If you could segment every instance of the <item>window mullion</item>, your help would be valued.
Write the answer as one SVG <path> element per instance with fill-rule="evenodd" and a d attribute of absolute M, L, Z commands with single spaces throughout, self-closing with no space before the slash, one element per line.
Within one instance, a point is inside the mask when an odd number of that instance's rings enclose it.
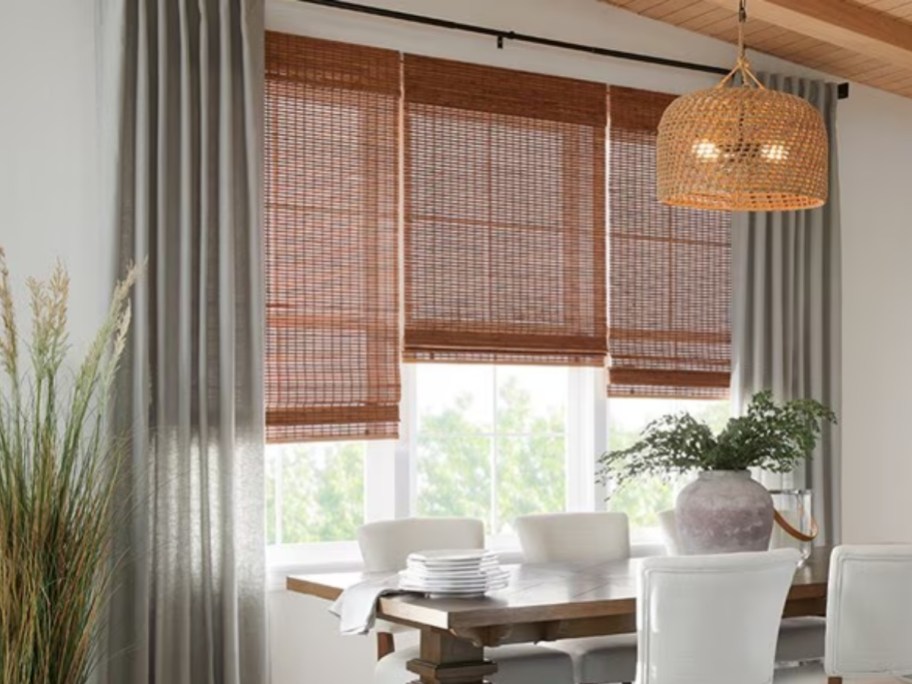
<path fill-rule="evenodd" d="M 568 371 L 568 394 L 566 422 L 566 470 L 567 476 L 566 499 L 566 511 L 590 511 L 595 507 L 594 468 L 594 456 L 598 447 L 596 432 L 597 417 L 595 396 L 592 390 L 594 371 L 584 368 L 573 368 Z"/>
<path fill-rule="evenodd" d="M 607 506 L 606 498 L 607 494 L 607 489 L 603 484 L 596 482 L 596 459 L 608 449 L 609 422 L 608 401 L 605 389 L 607 382 L 606 371 L 603 367 L 590 371 L 589 391 L 593 402 L 592 416 L 593 420 L 589 430 L 593 440 L 591 455 L 591 467 L 589 483 L 589 488 L 592 495 L 593 510 L 606 510 Z"/>
<path fill-rule="evenodd" d="M 395 479 L 396 471 L 395 466 L 397 443 L 391 440 L 367 441 L 364 467 L 365 471 L 364 480 L 364 522 L 371 522 L 396 517 L 395 496 Z"/>
<path fill-rule="evenodd" d="M 279 448 L 274 450 L 274 486 L 275 544 L 279 545 L 284 543 L 283 524 L 284 514 L 283 510 L 284 504 L 284 448 Z"/>
<path fill-rule="evenodd" d="M 490 504 L 491 508 L 490 515 L 490 526 L 489 535 L 495 535 L 499 528 L 499 519 L 497 505 L 498 474 L 497 467 L 499 438 L 498 433 L 500 428 L 499 423 L 498 388 L 498 368 L 494 366 L 491 373 L 492 381 L 492 407 L 493 411 L 492 422 L 492 436 L 489 443 L 490 455 L 490 477 L 491 481 Z"/>
<path fill-rule="evenodd" d="M 417 513 L 417 444 L 418 424 L 417 389 L 417 368 L 415 364 L 402 364 L 402 431 L 396 446 L 394 493 L 396 518 L 407 518 Z"/>

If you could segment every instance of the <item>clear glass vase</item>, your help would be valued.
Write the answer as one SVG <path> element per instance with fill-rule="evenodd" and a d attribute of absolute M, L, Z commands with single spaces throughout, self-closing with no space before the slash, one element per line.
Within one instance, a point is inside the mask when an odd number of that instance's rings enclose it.
<path fill-rule="evenodd" d="M 802 555 L 803 562 L 809 558 L 818 530 L 812 511 L 812 492 L 808 489 L 785 489 L 770 491 L 777 514 L 770 545 L 770 549 L 783 548 L 794 548 L 799 550 Z"/>

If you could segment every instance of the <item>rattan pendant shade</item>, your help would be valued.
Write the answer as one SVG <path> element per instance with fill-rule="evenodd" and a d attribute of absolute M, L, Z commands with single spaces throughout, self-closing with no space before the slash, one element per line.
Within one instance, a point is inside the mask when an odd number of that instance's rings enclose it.
<path fill-rule="evenodd" d="M 751 71 L 744 54 L 743 36 L 739 37 L 739 60 L 733 70 L 714 88 L 691 93 L 678 98 L 665 111 L 658 127 L 657 148 L 657 187 L 659 200 L 665 204 L 701 209 L 741 211 L 780 211 L 815 208 L 824 205 L 828 191 L 828 144 L 825 124 L 818 110 L 803 98 L 765 88 Z M 740 73 L 743 85 L 733 85 L 734 77 Z M 742 5 L 740 28 L 742 36 L 745 16 Z"/>

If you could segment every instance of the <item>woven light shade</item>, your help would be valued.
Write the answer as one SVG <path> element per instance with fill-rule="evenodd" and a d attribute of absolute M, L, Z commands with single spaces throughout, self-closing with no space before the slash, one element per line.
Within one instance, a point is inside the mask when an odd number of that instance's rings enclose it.
<path fill-rule="evenodd" d="M 665 204 L 701 209 L 741 211 L 780 211 L 814 208 L 825 204 L 828 191 L 828 145 L 826 128 L 820 112 L 804 99 L 782 92 L 766 89 L 753 74 L 745 57 L 742 37 L 739 42 L 739 57 L 735 68 L 714 88 L 685 95 L 675 100 L 665 111 L 658 127 L 657 150 L 657 187 L 659 200 Z M 744 85 L 731 85 L 735 74 L 740 74 Z M 742 7 L 742 36 L 744 16 Z"/>

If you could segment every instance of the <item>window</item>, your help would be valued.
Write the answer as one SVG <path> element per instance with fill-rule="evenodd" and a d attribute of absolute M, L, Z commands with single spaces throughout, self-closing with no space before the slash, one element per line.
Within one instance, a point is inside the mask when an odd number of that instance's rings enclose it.
<path fill-rule="evenodd" d="M 729 417 L 729 401 L 656 398 L 604 398 L 604 373 L 596 369 L 537 366 L 450 364 L 407 364 L 404 368 L 403 436 L 397 441 L 358 441 L 271 445 L 267 449 L 267 506 L 269 543 L 273 545 L 316 545 L 315 558 L 322 559 L 341 542 L 351 542 L 359 525 L 372 520 L 413 515 L 472 516 L 484 520 L 492 545 L 514 547 L 512 521 L 521 514 L 607 508 L 629 514 L 633 542 L 658 542 L 657 513 L 672 507 L 677 493 L 687 480 L 643 480 L 628 484 L 606 500 L 595 481 L 595 457 L 604 450 L 629 447 L 649 422 L 668 413 L 687 411 L 719 431 Z"/>
<path fill-rule="evenodd" d="M 566 425 L 568 370 L 564 368 L 513 366 L 427 364 L 416 366 L 417 426 L 415 460 L 415 512 L 419 515 L 446 516 L 473 516 L 485 520 L 489 534 L 510 534 L 513 521 L 519 515 L 564 510 L 566 497 Z"/>
<path fill-rule="evenodd" d="M 683 482 L 643 481 L 624 487 L 607 503 L 594 477 L 597 454 L 630 445 L 649 421 L 665 413 L 686 409 L 719 427 L 728 410 L 729 350 L 729 216 L 665 208 L 656 201 L 653 177 L 656 125 L 671 96 L 551 76 L 467 64 L 297 36 L 266 34 L 265 142 L 266 382 L 268 541 L 276 550 L 302 546 L 339 559 L 351 549 L 356 530 L 364 522 L 413 515 L 481 517 L 495 543 L 513 538 L 513 519 L 531 513 L 609 508 L 629 513 L 635 537 L 646 537 Z"/>

